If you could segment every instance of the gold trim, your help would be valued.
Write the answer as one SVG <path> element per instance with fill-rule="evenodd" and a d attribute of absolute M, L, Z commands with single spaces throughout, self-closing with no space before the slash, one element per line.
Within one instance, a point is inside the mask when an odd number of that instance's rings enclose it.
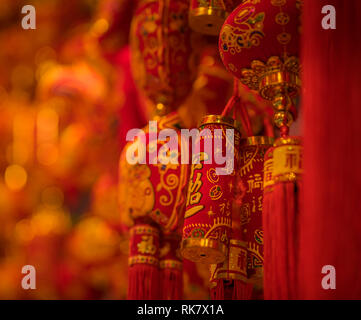
<path fill-rule="evenodd" d="M 135 264 L 147 264 L 157 266 L 159 265 L 159 260 L 156 258 L 152 256 L 137 255 L 128 258 L 128 265 L 131 266 Z"/>
<path fill-rule="evenodd" d="M 132 227 L 129 232 L 130 236 L 132 236 L 135 234 L 139 235 L 140 234 L 144 234 L 153 235 L 159 237 L 159 233 L 160 234 L 158 229 L 152 226 L 148 225 L 144 224 L 146 225 L 137 225 Z"/>
<path fill-rule="evenodd" d="M 247 248 L 247 242 L 245 241 L 240 240 L 236 239 L 231 239 L 230 241 L 230 245 L 234 245 L 243 247 Z"/>
<path fill-rule="evenodd" d="M 252 136 L 241 140 L 241 146 L 249 146 L 264 145 L 268 145 L 272 146 L 275 140 L 275 139 L 271 137 L 261 136 Z"/>
<path fill-rule="evenodd" d="M 287 138 L 281 138 L 277 139 L 274 143 L 274 147 L 276 147 L 288 145 L 301 145 L 302 143 L 302 138 L 298 137 L 289 137 Z"/>
<path fill-rule="evenodd" d="M 222 271 L 218 272 L 217 273 L 215 278 L 219 280 L 219 279 L 232 280 L 241 280 L 246 281 L 247 279 L 246 277 L 239 274 L 235 273 L 234 272 L 225 270 L 226 271 Z"/>
<path fill-rule="evenodd" d="M 183 263 L 179 261 L 171 259 L 167 259 L 165 260 L 161 260 L 159 264 L 160 268 L 163 269 L 167 268 L 170 269 L 175 269 L 182 270 L 183 268 Z"/>
<path fill-rule="evenodd" d="M 267 100 L 273 100 L 275 96 L 275 89 L 280 85 L 287 87 L 288 94 L 291 96 L 294 96 L 298 94 L 301 86 L 301 79 L 297 74 L 286 71 L 273 71 L 264 75 L 264 77 L 259 81 L 260 95 Z"/>
<path fill-rule="evenodd" d="M 212 239 L 207 239 L 203 238 L 199 239 L 191 238 L 187 238 L 182 241 L 180 253 L 184 258 L 194 262 L 197 262 L 209 264 L 216 264 L 224 262 L 227 256 L 227 248 L 224 244 L 219 241 Z"/>
<path fill-rule="evenodd" d="M 203 118 L 199 126 L 200 127 L 207 124 L 220 124 L 229 126 L 234 128 L 239 131 L 240 131 L 241 126 L 239 122 L 236 120 L 232 118 L 224 116 L 218 115 L 208 115 L 204 117 Z"/>
<path fill-rule="evenodd" d="M 274 180 L 274 182 L 272 186 L 274 186 L 274 184 L 281 182 L 293 182 L 300 181 L 302 178 L 302 174 L 298 174 L 293 172 L 288 172 L 290 173 L 284 173 L 286 174 L 279 175 L 273 178 Z"/>
<path fill-rule="evenodd" d="M 221 29 L 228 15 L 228 14 L 225 10 L 221 9 L 201 7 L 196 9 L 190 10 L 189 17 L 189 24 L 192 29 L 197 32 L 208 35 L 219 35 Z"/>

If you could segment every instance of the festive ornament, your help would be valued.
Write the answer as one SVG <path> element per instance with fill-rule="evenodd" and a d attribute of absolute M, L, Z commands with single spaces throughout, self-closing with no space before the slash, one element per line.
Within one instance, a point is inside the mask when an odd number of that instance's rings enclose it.
<path fill-rule="evenodd" d="M 223 4 L 222 0 L 191 0 L 189 16 L 189 23 L 192 29 L 197 32 L 209 35 L 218 35 L 221 28 L 227 16 L 227 12 Z"/>
<path fill-rule="evenodd" d="M 181 157 L 180 152 L 181 140 L 179 128 L 181 126 L 179 117 L 177 113 L 172 113 L 159 119 L 156 126 L 152 127 L 146 127 L 145 132 L 144 139 L 138 139 L 126 146 L 122 153 L 119 166 L 119 196 L 121 215 L 123 222 L 129 226 L 133 225 L 133 220 L 145 217 L 149 217 L 165 231 L 173 231 L 177 229 L 182 219 L 183 210 L 185 202 L 185 187 L 187 182 L 188 170 L 187 164 L 181 164 Z M 166 147 L 166 141 L 157 140 L 157 133 L 164 129 L 173 129 L 177 134 L 178 149 L 166 148 L 169 151 L 165 154 L 160 151 L 162 147 Z M 142 150 L 143 143 L 145 143 L 144 153 L 139 154 L 138 163 L 132 164 L 128 162 L 129 158 L 136 157 L 136 155 L 132 154 L 132 150 Z M 176 159 L 176 163 L 161 164 L 161 160 L 167 158 Z"/>
<path fill-rule="evenodd" d="M 204 130 L 204 137 L 198 140 L 200 153 L 195 155 L 198 159 L 197 163 L 192 164 L 188 189 L 186 211 L 184 217 L 182 252 L 183 257 L 195 262 L 216 263 L 221 263 L 226 259 L 227 253 L 227 247 L 229 243 L 232 223 L 232 201 L 234 197 L 235 170 L 238 166 L 239 160 L 239 156 L 237 152 L 240 140 L 239 126 L 235 120 L 231 118 L 211 115 L 205 117 L 200 127 L 202 131 Z M 216 154 L 224 152 L 233 151 L 233 168 L 227 168 L 228 162 L 225 168 L 229 170 L 226 175 L 217 175 Z M 230 141 L 225 131 L 230 128 L 234 134 L 234 141 Z M 208 148 L 209 144 L 213 145 L 213 141 L 216 145 L 214 155 Z"/>
<path fill-rule="evenodd" d="M 166 234 L 176 231 L 182 223 L 182 218 L 185 201 L 185 188 L 188 176 L 188 168 L 186 164 L 181 164 L 181 156 L 178 148 L 182 144 L 179 130 L 181 126 L 179 117 L 177 113 L 173 113 L 159 118 L 155 126 L 151 123 L 145 130 L 142 137 L 126 146 L 121 156 L 119 168 L 119 196 L 121 217 L 124 224 L 130 226 L 135 224 L 135 229 L 140 222 L 153 230 L 156 226 L 158 234 L 162 229 Z M 166 291 L 160 292 L 159 269 L 159 254 L 158 249 L 152 256 L 152 266 L 139 265 L 135 267 L 130 259 L 128 297 L 130 299 L 158 299 L 162 297 L 166 299 L 180 295 L 181 271 L 180 265 L 173 252 L 165 256 L 166 260 L 172 260 L 171 262 L 163 260 L 162 265 L 163 274 L 167 283 L 174 283 L 174 291 Z M 177 143 L 177 148 L 166 148 L 166 152 L 160 149 L 166 146 L 166 141 L 158 140 L 157 132 L 161 130 L 171 130 Z M 173 250 L 176 243 L 169 242 Z M 173 160 L 165 164 L 165 158 Z M 136 156 L 138 161 L 131 165 Z M 144 278 L 148 279 L 144 288 Z M 135 149 L 139 151 L 130 152 Z M 154 237 L 161 237 L 154 234 Z"/>
<path fill-rule="evenodd" d="M 276 112 L 274 116 L 275 123 L 278 127 L 287 126 L 293 121 L 289 110 L 292 104 L 291 98 L 299 93 L 300 86 L 299 67 L 300 16 L 301 0 L 262 0 L 260 1 L 248 1 L 240 5 L 229 15 L 222 28 L 219 40 L 219 48 L 221 57 L 226 68 L 245 85 L 252 89 L 257 90 L 263 98 L 271 101 Z"/>
<path fill-rule="evenodd" d="M 208 35 L 218 35 L 225 20 L 229 14 L 231 12 L 240 4 L 247 0 L 191 0 L 190 10 L 189 15 L 189 23 L 192 29 L 197 32 Z"/>
<path fill-rule="evenodd" d="M 191 31 L 186 20 L 189 5 L 187 0 L 174 1 L 166 0 L 159 1 L 140 1 L 137 8 L 132 22 L 130 39 L 131 43 L 132 61 L 132 69 L 135 80 L 139 88 L 141 88 L 155 105 L 162 104 L 168 111 L 178 107 L 190 92 L 195 75 L 197 62 L 195 58 L 196 54 L 191 45 Z"/>
<path fill-rule="evenodd" d="M 168 300 L 179 300 L 183 298 L 183 264 L 182 259 L 179 252 L 181 240 L 181 235 L 175 232 L 173 233 L 164 233 L 161 238 L 160 251 L 159 255 L 160 259 L 161 299 Z"/>
<path fill-rule="evenodd" d="M 276 141 L 273 148 L 268 151 L 265 157 L 264 168 L 264 187 L 265 191 L 263 203 L 264 249 L 264 291 L 265 299 L 286 299 L 295 298 L 297 287 L 295 270 L 296 270 L 297 236 L 298 238 L 297 225 L 300 209 L 300 194 L 302 185 L 301 181 L 302 171 L 302 148 L 300 138 L 292 137 L 286 138 L 281 138 Z"/>
<path fill-rule="evenodd" d="M 228 255 L 227 259 L 222 264 L 212 264 L 210 267 L 211 278 L 210 276 L 210 285 L 211 299 L 216 300 L 246 300 L 251 296 L 252 290 L 252 286 L 247 283 L 247 243 L 236 239 L 231 239 L 230 241 Z"/>
<path fill-rule="evenodd" d="M 241 141 L 239 179 L 242 184 L 241 188 L 243 191 L 241 202 L 240 211 L 241 239 L 247 243 L 247 275 L 249 282 L 253 284 L 254 294 L 262 297 L 263 291 L 263 247 L 264 243 L 262 222 L 263 184 L 264 177 L 263 168 L 265 152 L 272 146 L 273 139 L 268 137 L 254 136 Z"/>
<path fill-rule="evenodd" d="M 128 263 L 129 264 L 128 275 L 129 279 L 128 288 L 128 299 L 135 300 L 160 299 L 159 276 L 159 248 L 160 234 L 158 228 L 147 223 L 146 225 L 142 220 L 138 220 L 134 227 L 130 229 L 130 247 Z"/>

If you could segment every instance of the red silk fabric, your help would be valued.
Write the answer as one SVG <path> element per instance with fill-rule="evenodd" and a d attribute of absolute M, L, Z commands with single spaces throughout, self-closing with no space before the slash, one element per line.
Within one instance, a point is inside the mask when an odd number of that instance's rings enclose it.
<path fill-rule="evenodd" d="M 361 96 L 360 85 L 361 65 L 360 61 L 361 43 L 361 0 L 307 0 L 304 5 L 303 46 L 303 83 L 304 89 L 302 101 L 304 110 L 304 207 L 300 220 L 300 242 L 298 270 L 299 299 L 361 299 L 361 219 L 360 214 L 361 166 L 361 146 L 360 142 L 361 130 L 360 122 L 361 116 L 360 100 Z M 322 7 L 329 4 L 336 6 L 337 30 L 324 30 L 321 26 L 322 18 L 326 15 L 321 13 Z M 321 285 L 322 278 L 326 275 L 320 272 L 325 265 L 333 265 L 336 270 L 336 290 L 324 290 Z"/>

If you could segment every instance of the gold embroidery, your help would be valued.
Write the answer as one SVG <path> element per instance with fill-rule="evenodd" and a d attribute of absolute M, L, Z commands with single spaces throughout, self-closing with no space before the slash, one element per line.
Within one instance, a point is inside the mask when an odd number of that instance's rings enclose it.
<path fill-rule="evenodd" d="M 242 49 L 249 48 L 260 45 L 260 41 L 264 36 L 263 29 L 264 25 L 263 24 L 265 17 L 265 13 L 263 12 L 254 15 L 255 11 L 255 8 L 251 6 L 252 7 L 247 7 L 240 11 L 235 18 L 234 22 L 240 26 L 234 27 L 228 24 L 223 27 L 220 37 L 221 47 L 224 52 L 229 52 L 233 55 L 240 53 Z"/>

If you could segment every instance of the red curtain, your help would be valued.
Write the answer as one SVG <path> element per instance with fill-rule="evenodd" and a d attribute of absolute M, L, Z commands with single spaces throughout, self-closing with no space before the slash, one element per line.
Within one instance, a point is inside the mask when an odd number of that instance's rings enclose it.
<path fill-rule="evenodd" d="M 303 20 L 303 90 L 302 105 L 304 112 L 304 209 L 300 217 L 300 230 L 298 273 L 299 299 L 361 299 L 361 86 L 361 0 L 305 0 Z M 320 24 L 324 16 L 321 12 L 324 5 L 333 5 L 336 10 L 336 30 L 324 30 Z M 322 278 L 326 275 L 320 272 L 325 265 L 333 265 L 336 270 L 336 290 L 324 290 L 321 285 Z"/>

